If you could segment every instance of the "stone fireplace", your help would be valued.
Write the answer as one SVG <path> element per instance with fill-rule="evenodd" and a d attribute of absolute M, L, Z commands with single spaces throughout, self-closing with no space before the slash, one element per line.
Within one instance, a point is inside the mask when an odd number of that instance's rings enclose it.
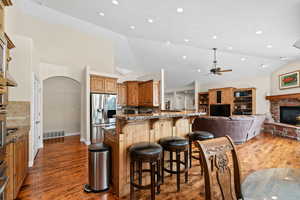
<path fill-rule="evenodd" d="M 268 132 L 272 134 L 295 139 L 300 140 L 300 127 L 296 126 L 297 122 L 296 117 L 300 116 L 300 93 L 296 93 L 298 94 L 292 94 L 272 96 L 268 96 L 267 98 L 270 102 L 270 109 L 272 117 L 274 120 L 274 122 L 269 122 L 265 123 L 264 128 L 265 132 Z"/>
<path fill-rule="evenodd" d="M 296 99 L 280 99 L 282 100 L 275 101 L 271 101 L 271 114 L 275 122 L 279 122 L 284 123 L 295 125 L 295 121 L 290 123 L 286 122 L 289 120 L 283 119 L 281 121 L 281 117 L 285 118 L 288 112 L 290 111 L 291 115 L 294 115 L 289 117 L 290 118 L 296 117 L 296 116 L 298 112 L 300 116 L 300 100 Z M 285 116 L 281 116 L 284 114 L 280 112 L 284 112 Z M 289 119 L 292 121 L 293 121 L 293 119 Z M 295 118 L 294 120 L 296 120 Z"/>

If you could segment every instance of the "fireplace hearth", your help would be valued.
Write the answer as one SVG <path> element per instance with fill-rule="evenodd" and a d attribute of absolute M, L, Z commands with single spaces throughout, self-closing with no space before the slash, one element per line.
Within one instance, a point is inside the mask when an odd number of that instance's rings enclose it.
<path fill-rule="evenodd" d="M 280 122 L 283 123 L 287 124 L 296 125 L 299 123 L 296 118 L 300 116 L 300 106 L 280 106 Z"/>

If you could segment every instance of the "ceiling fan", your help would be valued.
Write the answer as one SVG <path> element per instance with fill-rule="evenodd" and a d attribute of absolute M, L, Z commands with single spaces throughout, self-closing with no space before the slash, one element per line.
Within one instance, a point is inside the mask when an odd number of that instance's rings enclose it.
<path fill-rule="evenodd" d="M 300 49 L 300 38 L 293 46 Z"/>
<path fill-rule="evenodd" d="M 223 68 L 217 67 L 217 61 L 216 56 L 217 48 L 213 48 L 214 54 L 213 68 L 210 70 L 210 74 L 215 75 L 221 75 L 225 72 L 232 72 L 232 69 L 224 70 L 221 69 Z"/>

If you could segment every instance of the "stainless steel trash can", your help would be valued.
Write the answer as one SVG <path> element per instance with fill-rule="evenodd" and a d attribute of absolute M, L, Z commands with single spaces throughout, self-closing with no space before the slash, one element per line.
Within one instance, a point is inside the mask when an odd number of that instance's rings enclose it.
<path fill-rule="evenodd" d="M 110 149 L 107 145 L 100 143 L 97 144 L 93 144 L 89 145 L 88 149 L 89 153 L 88 157 L 89 161 L 89 184 L 85 184 L 84 190 L 87 192 L 100 192 L 105 191 L 109 189 L 110 175 Z"/>

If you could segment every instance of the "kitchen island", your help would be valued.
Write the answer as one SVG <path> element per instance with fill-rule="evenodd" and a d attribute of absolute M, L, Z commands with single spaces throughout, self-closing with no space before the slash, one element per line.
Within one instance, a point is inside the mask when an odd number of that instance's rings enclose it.
<path fill-rule="evenodd" d="M 163 112 L 151 114 L 140 114 L 118 115 L 116 117 L 116 130 L 114 134 L 109 133 L 105 135 L 105 143 L 111 147 L 112 151 L 112 182 L 113 192 L 117 195 L 121 197 L 128 195 L 130 191 L 130 159 L 128 151 L 128 148 L 133 144 L 141 142 L 158 142 L 162 138 L 170 136 L 180 136 L 185 137 L 191 130 L 191 126 L 194 119 L 205 114 L 196 112 L 190 112 Z"/>

